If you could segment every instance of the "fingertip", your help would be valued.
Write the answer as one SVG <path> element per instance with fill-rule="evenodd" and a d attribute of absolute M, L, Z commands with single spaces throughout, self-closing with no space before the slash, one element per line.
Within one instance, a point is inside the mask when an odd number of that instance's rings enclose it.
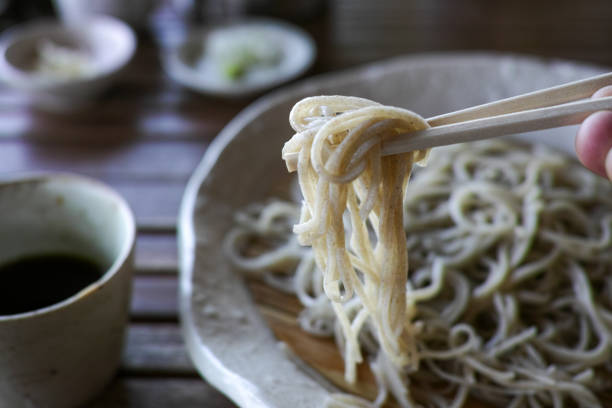
<path fill-rule="evenodd" d="M 611 85 L 601 88 L 592 95 L 592 98 L 600 98 L 605 97 L 612 96 L 612 85 Z"/>
<path fill-rule="evenodd" d="M 609 151 L 608 151 L 605 162 L 605 168 L 608 179 L 612 181 L 612 149 Z"/>
<path fill-rule="evenodd" d="M 576 151 L 579 159 L 585 167 L 598 174 L 604 177 L 609 177 L 610 172 L 607 171 L 612 169 L 612 158 L 609 152 L 612 148 L 612 111 L 600 111 L 591 115 L 583 122 L 578 131 L 575 142 Z"/>

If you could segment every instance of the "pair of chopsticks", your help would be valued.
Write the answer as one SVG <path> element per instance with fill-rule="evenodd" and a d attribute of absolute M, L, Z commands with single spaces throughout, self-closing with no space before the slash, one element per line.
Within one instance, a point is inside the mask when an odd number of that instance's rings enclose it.
<path fill-rule="evenodd" d="M 552 128 L 577 124 L 586 118 L 590 113 L 602 110 L 612 110 L 612 96 L 596 99 L 587 99 L 599 89 L 607 85 L 612 85 L 612 72 L 605 74 L 493 102 L 441 115 L 426 119 L 431 128 L 398 136 L 382 143 L 382 155 L 390 155 L 439 146 L 479 140 L 511 134 Z"/>

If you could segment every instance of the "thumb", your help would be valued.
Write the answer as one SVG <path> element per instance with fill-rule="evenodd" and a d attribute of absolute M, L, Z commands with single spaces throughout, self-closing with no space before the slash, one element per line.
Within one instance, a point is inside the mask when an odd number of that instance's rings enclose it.
<path fill-rule="evenodd" d="M 583 122 L 578 131 L 576 139 L 576 151 L 579 159 L 585 167 L 598 174 L 612 180 L 612 111 L 600 111 L 591 115 Z M 612 96 L 612 86 L 606 86 L 595 93 L 592 98 L 598 98 L 608 96 Z"/>

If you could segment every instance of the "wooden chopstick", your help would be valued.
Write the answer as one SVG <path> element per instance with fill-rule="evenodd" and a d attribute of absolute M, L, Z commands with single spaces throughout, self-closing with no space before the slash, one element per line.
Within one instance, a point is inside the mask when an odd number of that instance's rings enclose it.
<path fill-rule="evenodd" d="M 601 110 L 612 110 L 612 97 L 578 101 L 589 97 L 602 87 L 612 84 L 612 72 L 512 97 L 440 115 L 427 119 L 428 124 L 433 127 L 428 129 L 398 136 L 384 142 L 382 146 L 382 155 L 390 155 L 439 146 L 479 140 L 511 134 L 577 124 L 586 118 L 590 113 Z M 285 155 L 284 160 L 297 163 L 297 154 L 290 153 Z"/>
<path fill-rule="evenodd" d="M 450 144 L 480 140 L 498 136 L 570 125 L 579 123 L 591 113 L 600 110 L 612 110 L 612 97 L 566 103 L 566 102 L 589 97 L 599 88 L 612 84 L 612 72 L 593 77 L 469 108 L 433 117 L 427 120 L 432 128 L 396 137 L 383 143 L 382 154 L 389 155 Z"/>
<path fill-rule="evenodd" d="M 607 85 L 612 85 L 612 72 L 604 74 L 527 93 L 488 103 L 444 114 L 426 119 L 431 127 L 505 114 L 550 106 L 557 105 L 590 97 L 599 89 Z"/>
<path fill-rule="evenodd" d="M 382 146 L 382 155 L 389 155 L 446 145 L 479 140 L 511 134 L 578 124 L 593 112 L 603 110 L 612 110 L 612 96 L 598 99 L 581 101 L 554 106 L 518 112 L 434 127 L 425 130 L 409 133 L 405 138 L 401 135 L 391 140 L 384 142 Z"/>

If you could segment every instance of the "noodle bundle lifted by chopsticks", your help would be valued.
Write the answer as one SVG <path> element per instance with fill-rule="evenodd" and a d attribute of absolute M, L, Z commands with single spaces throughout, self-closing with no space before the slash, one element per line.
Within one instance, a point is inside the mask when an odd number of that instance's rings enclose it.
<path fill-rule="evenodd" d="M 227 236 L 228 255 L 241 268 L 264 276 L 269 283 L 294 292 L 305 307 L 300 316 L 301 327 L 314 334 L 334 337 L 344 356 L 346 381 L 355 382 L 357 366 L 367 354 L 380 391 L 373 403 L 345 394 L 335 394 L 328 405 L 336 407 L 381 406 L 391 393 L 401 407 L 461 407 L 470 395 L 502 407 L 601 407 L 602 394 L 612 390 L 612 186 L 571 160 L 542 146 L 527 147 L 498 140 L 435 149 L 426 168 L 418 169 L 408 185 L 413 163 L 421 163 L 428 157 L 425 151 L 381 158 L 380 141 L 395 135 L 428 127 L 423 119 L 410 111 L 383 106 L 365 99 L 333 96 L 308 98 L 296 104 L 289 117 L 296 134 L 282 149 L 290 170 L 296 170 L 303 197 L 302 205 L 276 200 L 265 206 L 258 205 L 237 215 L 237 225 Z M 287 274 L 287 280 L 279 280 L 277 273 Z M 255 242 L 259 249 L 247 248 Z"/>
<path fill-rule="evenodd" d="M 357 335 L 360 327 L 369 316 L 376 329 L 378 340 L 386 354 L 396 366 L 416 366 L 418 362 L 415 347 L 412 321 L 413 307 L 407 303 L 405 290 L 408 270 L 406 239 L 403 229 L 403 197 L 413 163 L 424 160 L 426 153 L 421 151 L 386 157 L 379 155 L 382 138 L 426 128 L 427 124 L 423 118 L 407 110 L 385 106 L 360 98 L 335 96 L 307 98 L 295 105 L 290 114 L 290 124 L 297 133 L 284 147 L 283 155 L 299 152 L 297 172 L 300 186 L 304 199 L 300 221 L 294 228 L 300 244 L 312 246 L 318 267 L 323 271 L 323 283 L 326 294 L 332 301 L 347 342 L 347 379 L 354 382 L 354 363 L 362 360 L 359 350 Z M 357 295 L 366 308 L 350 322 L 344 306 L 352 297 Z"/>

